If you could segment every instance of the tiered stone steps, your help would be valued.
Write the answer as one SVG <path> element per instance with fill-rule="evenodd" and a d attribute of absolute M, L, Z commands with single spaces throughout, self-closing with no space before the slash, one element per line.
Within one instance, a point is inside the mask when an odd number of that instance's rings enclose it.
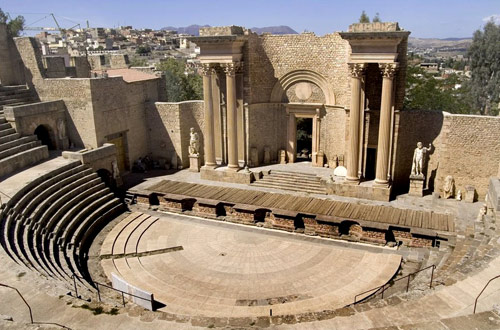
<path fill-rule="evenodd" d="M 11 86 L 4 86 L 0 85 L 0 110 L 7 105 L 20 105 L 34 102 L 36 99 L 32 92 L 25 85 Z"/>
<path fill-rule="evenodd" d="M 31 91 L 24 86 L 0 86 L 0 177 L 4 176 L 24 167 L 34 164 L 44 159 L 48 158 L 48 150 L 46 146 L 41 145 L 41 142 L 37 140 L 36 136 L 29 136 L 21 137 L 15 130 L 6 120 L 3 109 L 4 105 L 20 105 L 34 102 L 35 98 L 32 95 Z"/>
<path fill-rule="evenodd" d="M 86 271 L 87 251 L 92 239 L 106 223 L 123 211 L 124 206 L 104 184 L 95 172 L 79 162 L 75 161 L 56 168 L 34 179 L 16 193 L 6 204 L 5 208 L 0 214 L 1 244 L 12 259 L 17 262 L 50 277 L 68 281 L 73 273 L 91 282 L 90 276 Z M 22 172 L 16 175 L 23 176 Z"/>
<path fill-rule="evenodd" d="M 256 181 L 251 184 L 253 186 L 267 188 L 278 189 L 315 194 L 326 194 L 326 189 L 321 184 L 321 178 L 314 174 L 293 172 L 289 171 L 271 170 L 269 174 L 265 174 L 262 179 Z"/>

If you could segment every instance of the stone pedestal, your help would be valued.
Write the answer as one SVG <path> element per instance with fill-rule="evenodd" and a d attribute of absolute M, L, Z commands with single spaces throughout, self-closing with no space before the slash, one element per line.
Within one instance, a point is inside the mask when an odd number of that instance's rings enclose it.
<path fill-rule="evenodd" d="M 410 186 L 409 195 L 411 196 L 415 196 L 422 197 L 423 195 L 424 185 L 425 179 L 423 175 L 411 175 L 410 178 Z"/>
<path fill-rule="evenodd" d="M 476 192 L 475 187 L 470 185 L 466 185 L 465 188 L 465 193 L 464 200 L 465 202 L 474 203 L 476 199 Z"/>
<path fill-rule="evenodd" d="M 194 172 L 198 172 L 200 171 L 200 167 L 199 154 L 195 154 L 193 155 L 189 155 L 190 165 L 189 171 Z"/>

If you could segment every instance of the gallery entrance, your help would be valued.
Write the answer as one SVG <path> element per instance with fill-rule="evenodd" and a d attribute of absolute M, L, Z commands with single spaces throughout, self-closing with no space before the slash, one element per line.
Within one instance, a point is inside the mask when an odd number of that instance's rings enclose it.
<path fill-rule="evenodd" d="M 296 158 L 296 162 L 306 161 L 310 161 L 312 157 L 311 153 L 312 151 L 312 122 L 313 122 L 312 118 L 297 118 L 296 123 L 296 139 L 297 139 L 296 143 L 297 147 Z"/>
<path fill-rule="evenodd" d="M 290 163 L 301 161 L 310 161 L 314 167 L 318 164 L 317 157 L 319 151 L 320 141 L 320 120 L 322 104 L 316 104 L 288 103 L 286 106 L 288 124 L 287 131 L 287 161 Z"/>
<path fill-rule="evenodd" d="M 43 125 L 39 125 L 34 131 L 34 135 L 36 135 L 38 140 L 40 140 L 42 144 L 47 146 L 49 150 L 53 150 L 55 149 L 55 145 L 53 142 L 50 129 Z"/>

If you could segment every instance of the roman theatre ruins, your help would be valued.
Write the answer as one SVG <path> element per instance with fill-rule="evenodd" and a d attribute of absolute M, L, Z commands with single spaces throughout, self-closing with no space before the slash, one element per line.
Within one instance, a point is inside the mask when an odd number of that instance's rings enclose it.
<path fill-rule="evenodd" d="M 0 24 L 0 275 L 0 326 L 45 327 L 150 329 L 167 328 L 323 328 L 328 329 L 423 328 L 452 329 L 457 323 L 467 328 L 495 328 L 500 322 L 495 306 L 500 296 L 500 282 L 493 281 L 500 266 L 499 216 L 500 212 L 500 117 L 450 114 L 432 109 L 421 111 L 403 109 L 406 81 L 408 32 L 391 22 L 353 24 L 345 31 L 318 36 L 308 32 L 295 35 L 258 34 L 239 26 L 200 28 L 199 36 L 189 37 L 200 49 L 195 69 L 203 78 L 203 100 L 168 103 L 165 75 L 148 67 L 129 67 L 127 56 L 119 53 L 71 57 L 43 56 L 34 37 L 11 38 L 5 24 Z"/>

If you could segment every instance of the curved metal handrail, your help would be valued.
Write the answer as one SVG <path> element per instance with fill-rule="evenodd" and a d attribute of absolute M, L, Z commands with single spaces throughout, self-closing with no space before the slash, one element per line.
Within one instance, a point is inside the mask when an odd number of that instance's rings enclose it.
<path fill-rule="evenodd" d="M 424 268 L 400 278 L 393 281 L 393 283 L 394 283 L 403 279 L 408 278 L 408 281 L 406 290 L 408 293 L 410 278 L 410 276 L 414 275 L 430 268 L 432 268 L 431 278 L 430 283 L 430 287 L 432 290 L 432 286 L 434 271 L 437 267 L 435 265 L 431 265 L 429 266 Z M 383 294 L 385 290 L 387 283 L 382 285 L 363 292 L 358 294 L 354 297 L 354 301 L 353 304 L 355 304 L 358 302 L 357 298 L 362 295 L 373 291 L 373 295 L 376 295 L 378 290 L 382 289 L 382 297 L 383 299 Z"/>
<path fill-rule="evenodd" d="M 61 324 L 50 322 L 42 322 L 34 321 L 33 318 L 32 310 L 30 306 L 18 289 L 14 287 L 1 283 L 0 284 L 1 287 L 5 287 L 10 289 L 15 290 L 26 306 L 28 308 L 30 316 L 30 323 L 33 324 L 44 324 L 55 325 L 65 329 L 71 329 Z"/>
<path fill-rule="evenodd" d="M 476 312 L 477 302 L 479 298 L 488 286 L 492 281 L 498 278 L 500 278 L 500 275 L 498 275 L 490 279 L 487 283 L 483 288 L 476 298 L 475 300 L 473 314 L 477 313 Z"/>

